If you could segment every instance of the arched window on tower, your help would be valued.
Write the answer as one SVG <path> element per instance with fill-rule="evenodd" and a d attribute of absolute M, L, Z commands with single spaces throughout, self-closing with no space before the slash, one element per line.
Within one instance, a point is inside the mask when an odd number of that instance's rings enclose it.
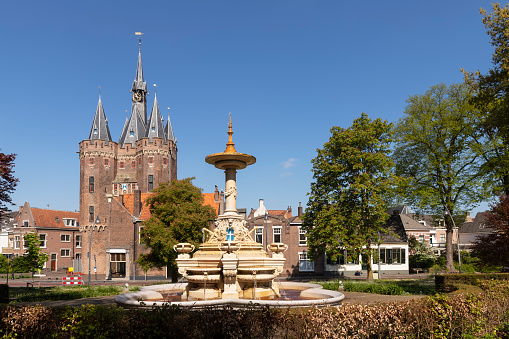
<path fill-rule="evenodd" d="M 90 176 L 89 179 L 89 193 L 94 193 L 94 176 Z"/>

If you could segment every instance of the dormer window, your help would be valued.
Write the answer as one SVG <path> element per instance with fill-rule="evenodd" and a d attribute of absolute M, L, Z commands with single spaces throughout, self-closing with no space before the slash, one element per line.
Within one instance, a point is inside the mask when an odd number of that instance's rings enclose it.
<path fill-rule="evenodd" d="M 153 125 L 152 129 L 153 133 L 155 131 L 155 127 Z"/>
<path fill-rule="evenodd" d="M 98 134 L 98 130 L 96 129 L 94 129 L 93 133 L 96 134 Z"/>
<path fill-rule="evenodd" d="M 76 227 L 77 223 L 77 219 L 69 218 L 63 218 L 63 221 L 66 227 Z"/>
<path fill-rule="evenodd" d="M 132 129 L 130 132 L 130 136 L 134 136 L 134 132 Z"/>

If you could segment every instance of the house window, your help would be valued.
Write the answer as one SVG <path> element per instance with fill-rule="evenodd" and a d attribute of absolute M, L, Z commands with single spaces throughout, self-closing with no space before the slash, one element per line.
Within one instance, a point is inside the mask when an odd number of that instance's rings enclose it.
<path fill-rule="evenodd" d="M 94 165 L 94 158 L 90 158 L 89 160 L 89 164 L 92 165 Z"/>
<path fill-rule="evenodd" d="M 299 228 L 299 246 L 306 246 L 307 244 L 307 238 L 305 230 L 303 230 L 300 226 Z"/>
<path fill-rule="evenodd" d="M 132 162 L 132 168 L 136 168 L 136 162 L 134 159 Z"/>
<path fill-rule="evenodd" d="M 110 269 L 111 277 L 114 278 L 124 278 L 126 275 L 126 254 L 124 253 L 111 253 L 110 256 Z"/>
<path fill-rule="evenodd" d="M 425 240 L 425 239 L 424 235 L 419 235 L 419 242 L 423 243 Z"/>
<path fill-rule="evenodd" d="M 140 157 L 138 157 L 138 166 L 140 166 L 142 161 L 142 158 Z"/>
<path fill-rule="evenodd" d="M 89 193 L 94 193 L 94 178 L 95 177 L 91 176 L 89 178 Z"/>
<path fill-rule="evenodd" d="M 380 262 L 383 264 L 404 264 L 406 261 L 406 252 L 404 248 L 381 248 L 380 251 Z"/>
<path fill-rule="evenodd" d="M 23 220 L 23 227 L 28 227 L 29 225 L 29 221 L 25 220 L 24 222 Z"/>
<path fill-rule="evenodd" d="M 445 234 L 440 234 L 440 241 L 441 243 L 445 243 L 446 242 L 446 238 Z"/>
<path fill-rule="evenodd" d="M 109 159 L 104 159 L 104 166 L 109 166 Z"/>
<path fill-rule="evenodd" d="M 122 170 L 124 167 L 124 162 L 122 161 L 119 162 L 119 166 Z"/>
<path fill-rule="evenodd" d="M 46 248 L 46 234 L 40 234 L 39 236 L 40 244 L 40 248 Z"/>
<path fill-rule="evenodd" d="M 168 159 L 167 158 L 163 158 L 163 165 L 167 165 Z"/>
<path fill-rule="evenodd" d="M 94 221 L 94 206 L 90 206 L 89 209 L 89 221 L 92 222 Z"/>
<path fill-rule="evenodd" d="M 61 257 L 70 257 L 70 249 L 61 249 Z"/>
<path fill-rule="evenodd" d="M 82 236 L 80 235 L 76 235 L 75 239 L 76 243 L 76 248 L 81 248 L 82 244 Z"/>
<path fill-rule="evenodd" d="M 70 235 L 68 234 L 61 234 L 61 242 L 70 242 Z"/>
<path fill-rule="evenodd" d="M 336 259 L 334 261 L 331 256 L 327 256 L 327 265 L 344 265 L 345 263 L 345 255 L 344 251 L 341 251 L 338 255 Z"/>
<path fill-rule="evenodd" d="M 17 235 L 15 236 L 14 237 L 14 249 L 20 249 L 20 238 L 22 238 L 18 235 Z"/>
<path fill-rule="evenodd" d="M 149 164 L 153 164 L 154 157 L 153 156 L 149 156 L 148 158 L 148 162 Z"/>
<path fill-rule="evenodd" d="M 314 271 L 314 262 L 310 261 L 308 257 L 306 252 L 303 252 L 299 253 L 299 271 L 304 272 L 310 272 Z"/>
<path fill-rule="evenodd" d="M 273 227 L 273 242 L 276 243 L 281 243 L 281 227 Z"/>
<path fill-rule="evenodd" d="M 255 227 L 255 241 L 263 245 L 263 227 Z"/>
<path fill-rule="evenodd" d="M 139 236 L 139 244 L 143 243 L 142 242 L 142 238 L 144 237 L 144 228 L 145 227 L 141 226 L 140 225 L 138 234 Z"/>
<path fill-rule="evenodd" d="M 23 236 L 23 249 L 27 249 L 28 247 L 28 243 L 26 239 L 25 240 L 25 236 Z"/>
<path fill-rule="evenodd" d="M 149 175 L 148 178 L 148 189 L 149 191 L 153 190 L 154 186 L 153 183 L 153 175 Z"/>
<path fill-rule="evenodd" d="M 70 227 L 75 227 L 76 225 L 76 219 L 63 218 L 65 219 L 63 219 L 65 226 Z"/>

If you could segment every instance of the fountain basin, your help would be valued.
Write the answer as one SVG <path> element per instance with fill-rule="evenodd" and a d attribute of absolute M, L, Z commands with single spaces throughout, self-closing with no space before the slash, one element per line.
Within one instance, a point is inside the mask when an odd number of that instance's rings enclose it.
<path fill-rule="evenodd" d="M 171 305 L 176 305 L 185 308 L 199 309 L 211 307 L 222 308 L 228 307 L 237 308 L 251 308 L 264 307 L 277 308 L 300 307 L 319 307 L 339 305 L 344 300 L 344 295 L 340 292 L 323 289 L 321 285 L 308 283 L 282 282 L 278 284 L 282 290 L 295 290 L 300 291 L 300 297 L 306 300 L 263 300 L 241 299 L 223 299 L 188 301 L 175 301 L 169 302 L 164 300 L 162 293 L 180 294 L 185 292 L 187 287 L 187 283 L 156 285 L 141 287 L 140 291 L 122 294 L 115 297 L 114 299 L 116 303 L 124 307 L 131 308 L 139 308 L 150 309 L 154 307 L 159 307 Z"/>

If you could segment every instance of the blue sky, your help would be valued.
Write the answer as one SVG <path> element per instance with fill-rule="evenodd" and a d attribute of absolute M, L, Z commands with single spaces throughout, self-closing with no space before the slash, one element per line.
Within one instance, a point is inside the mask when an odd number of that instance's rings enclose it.
<path fill-rule="evenodd" d="M 228 115 L 231 111 L 237 151 L 254 155 L 258 163 L 238 173 L 238 207 L 257 208 L 259 199 L 263 198 L 268 209 L 297 208 L 299 201 L 305 206 L 311 180 L 311 160 L 329 137 L 331 126 L 348 127 L 362 112 L 394 122 L 402 118 L 408 96 L 424 93 L 429 87 L 442 82 L 449 84 L 463 81 L 460 68 L 485 72 L 491 67 L 492 49 L 482 23 L 478 8 L 491 6 L 485 1 L 277 1 L 11 1 L 2 4 L 2 51 L 0 58 L 2 69 L 0 117 L 2 122 L 0 147 L 4 153 L 17 153 L 15 173 L 21 181 L 12 197 L 16 205 L 28 201 L 35 207 L 69 210 L 79 209 L 79 174 L 78 143 L 88 137 L 98 99 L 98 85 L 113 139 L 118 140 L 131 100 L 130 88 L 135 75 L 138 47 L 134 31 L 144 32 L 142 54 L 145 78 L 149 88 L 149 109 L 153 99 L 153 84 L 157 84 L 158 101 L 164 116 L 171 106 L 171 120 L 178 143 L 178 178 L 196 176 L 194 184 L 211 193 L 216 185 L 224 187 L 224 174 L 204 161 L 205 155 L 223 151 L 226 143 Z"/>

